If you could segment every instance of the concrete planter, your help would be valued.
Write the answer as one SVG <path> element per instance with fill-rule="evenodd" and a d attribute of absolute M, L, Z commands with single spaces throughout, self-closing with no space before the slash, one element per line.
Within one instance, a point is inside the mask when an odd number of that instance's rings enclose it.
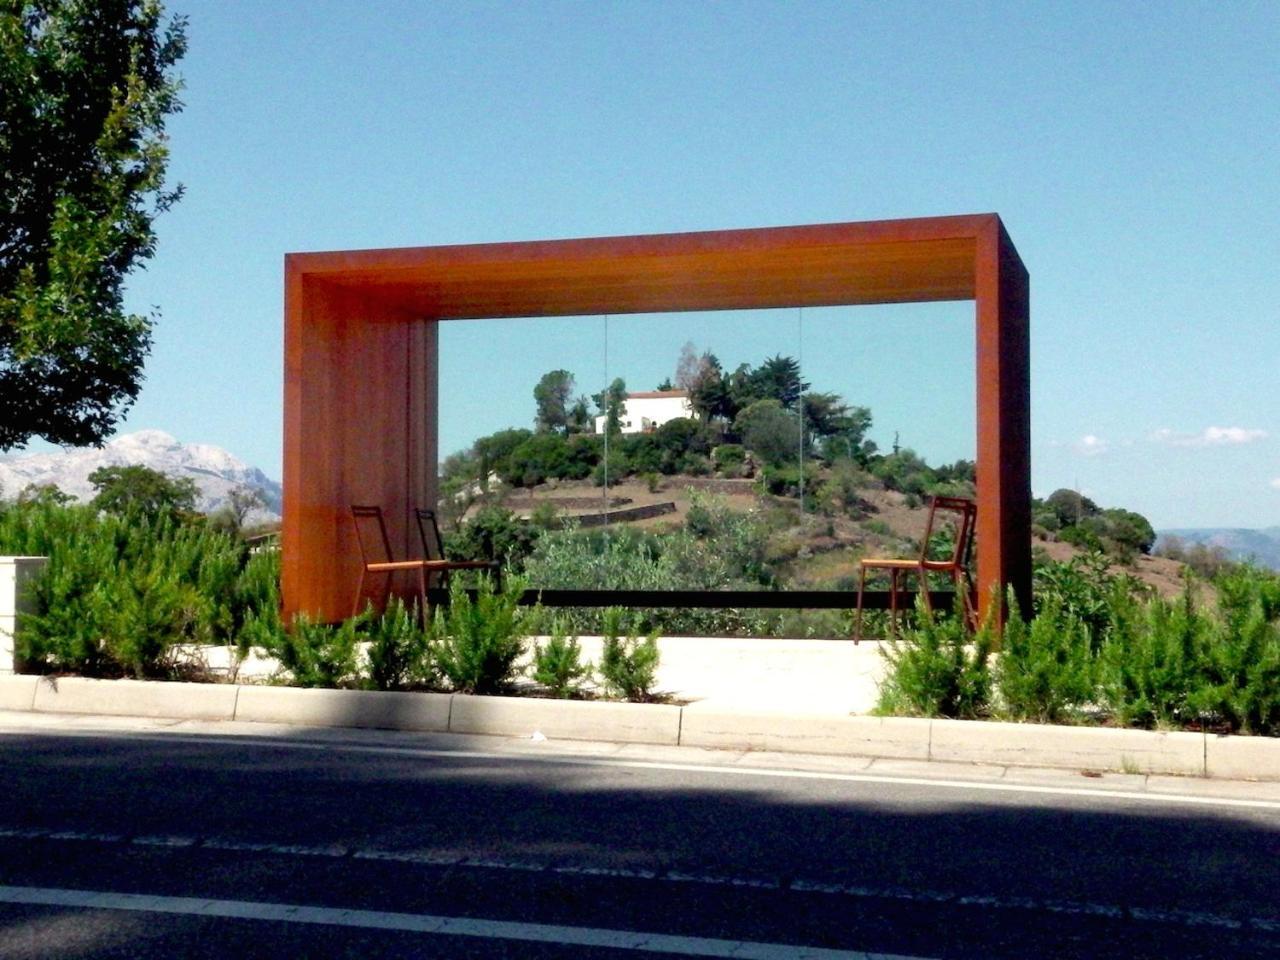
<path fill-rule="evenodd" d="M 0 556 L 0 674 L 12 674 L 21 668 L 22 664 L 15 662 L 15 636 L 21 628 L 20 615 L 36 612 L 30 594 L 30 585 L 44 570 L 47 564 L 47 557 Z"/>

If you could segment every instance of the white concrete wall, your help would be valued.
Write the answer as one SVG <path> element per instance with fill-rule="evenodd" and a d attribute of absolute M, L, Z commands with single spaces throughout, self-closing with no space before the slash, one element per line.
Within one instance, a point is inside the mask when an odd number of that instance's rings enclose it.
<path fill-rule="evenodd" d="M 15 671 L 14 654 L 14 635 L 16 631 L 18 614 L 34 612 L 34 605 L 29 595 L 28 585 L 43 571 L 48 558 L 4 556 L 0 558 L 0 674 L 11 674 Z"/>
<path fill-rule="evenodd" d="M 689 398 L 681 393 L 661 396 L 628 395 L 621 418 L 621 432 L 627 434 L 644 432 L 655 429 L 672 420 L 684 418 L 692 418 L 694 414 Z M 595 419 L 595 433 L 604 433 L 606 417 L 598 415 Z"/>

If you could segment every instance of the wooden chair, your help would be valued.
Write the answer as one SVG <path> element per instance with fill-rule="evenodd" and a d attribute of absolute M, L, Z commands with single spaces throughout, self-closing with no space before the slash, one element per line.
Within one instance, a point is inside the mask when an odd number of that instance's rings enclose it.
<path fill-rule="evenodd" d="M 854 635 L 855 645 L 862 639 L 863 601 L 868 570 L 888 570 L 890 575 L 890 618 L 896 623 L 899 616 L 898 597 L 906 576 L 915 573 L 925 609 L 932 611 L 928 579 L 928 573 L 946 574 L 952 581 L 956 592 L 956 602 L 960 604 L 967 623 L 973 626 L 974 606 L 967 570 L 976 520 L 976 502 L 967 498 L 935 496 L 931 500 L 927 522 L 919 557 L 915 559 L 865 558 L 860 561 L 861 567 Z M 940 514 L 954 514 L 954 541 L 950 556 L 945 559 L 930 559 L 929 548 Z"/>
<path fill-rule="evenodd" d="M 430 560 L 446 562 L 446 566 L 434 568 L 427 573 L 428 585 L 432 587 L 448 587 L 448 575 L 451 570 L 464 569 L 488 570 L 494 574 L 495 586 L 500 576 L 500 563 L 496 561 L 481 560 L 477 561 L 445 560 L 442 539 L 434 510 L 423 508 L 415 508 L 415 515 L 424 557 Z"/>
<path fill-rule="evenodd" d="M 397 571 L 417 572 L 421 616 L 425 619 L 428 607 L 427 591 L 430 574 L 473 565 L 470 561 L 457 563 L 431 558 L 396 560 L 392 552 L 381 506 L 352 505 L 351 510 L 362 558 L 362 567 L 353 607 L 353 616 L 359 615 L 365 580 L 369 574 L 386 576 L 381 603 L 384 608 L 390 592 L 391 578 Z"/>

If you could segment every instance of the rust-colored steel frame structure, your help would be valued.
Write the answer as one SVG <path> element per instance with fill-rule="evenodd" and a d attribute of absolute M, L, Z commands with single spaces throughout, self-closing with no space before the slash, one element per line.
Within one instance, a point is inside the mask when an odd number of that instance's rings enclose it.
<path fill-rule="evenodd" d="M 435 505 L 437 490 L 437 323 L 444 320 L 972 300 L 976 301 L 977 467 L 977 585 L 984 610 L 996 586 L 1012 586 L 1026 610 L 1030 600 L 1029 277 L 997 214 L 656 235 L 298 254 L 285 257 L 284 503 L 282 584 L 284 611 L 336 621 L 347 614 L 362 561 L 348 514 L 351 503 L 382 504 L 396 555 L 410 556 L 412 508 Z M 495 343 L 493 365 L 482 376 L 501 376 L 501 346 Z"/>

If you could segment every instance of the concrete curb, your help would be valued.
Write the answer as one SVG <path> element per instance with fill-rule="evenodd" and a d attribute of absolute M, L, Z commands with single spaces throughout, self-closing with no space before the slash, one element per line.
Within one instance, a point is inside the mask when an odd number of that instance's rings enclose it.
<path fill-rule="evenodd" d="M 680 744 L 681 708 L 673 705 L 538 699 L 532 698 L 455 695 L 449 732 L 529 737 L 537 732 L 549 738 L 652 744 L 674 746 Z"/>
<path fill-rule="evenodd" d="M 37 685 L 40 678 L 36 676 L 4 675 L 0 677 L 0 709 L 22 711 L 33 711 Z"/>
<path fill-rule="evenodd" d="M 43 677 L 38 680 L 31 709 L 38 712 L 210 720 L 233 719 L 238 689 L 230 685 L 128 680 L 100 680 L 70 677 Z"/>
<path fill-rule="evenodd" d="M 270 686 L 241 685 L 236 703 L 233 720 L 335 727 L 376 728 L 423 732 L 449 732 L 452 694 L 361 691 L 353 690 L 310 689 Z"/>
<path fill-rule="evenodd" d="M 930 759 L 938 761 L 989 763 L 1012 766 L 1044 766 L 1045 757 L 1055 758 L 1051 766 L 1082 769 L 1199 776 L 1204 774 L 1204 735 L 1197 733 L 949 720 L 932 720 L 930 728 Z"/>
<path fill-rule="evenodd" d="M 232 720 L 306 725 L 529 737 L 536 733 L 556 739 L 783 752 L 1237 779 L 1280 781 L 1280 738 L 1208 735 L 1199 733 L 825 714 L 787 714 L 733 709 L 704 703 L 685 706 L 420 693 L 390 693 L 263 686 L 0 675 L 0 710 L 199 720 Z"/>
<path fill-rule="evenodd" d="M 680 745 L 725 749 L 812 753 L 923 760 L 929 759 L 930 741 L 930 721 L 910 718 L 749 713 L 693 705 L 684 709 L 681 725 Z"/>

